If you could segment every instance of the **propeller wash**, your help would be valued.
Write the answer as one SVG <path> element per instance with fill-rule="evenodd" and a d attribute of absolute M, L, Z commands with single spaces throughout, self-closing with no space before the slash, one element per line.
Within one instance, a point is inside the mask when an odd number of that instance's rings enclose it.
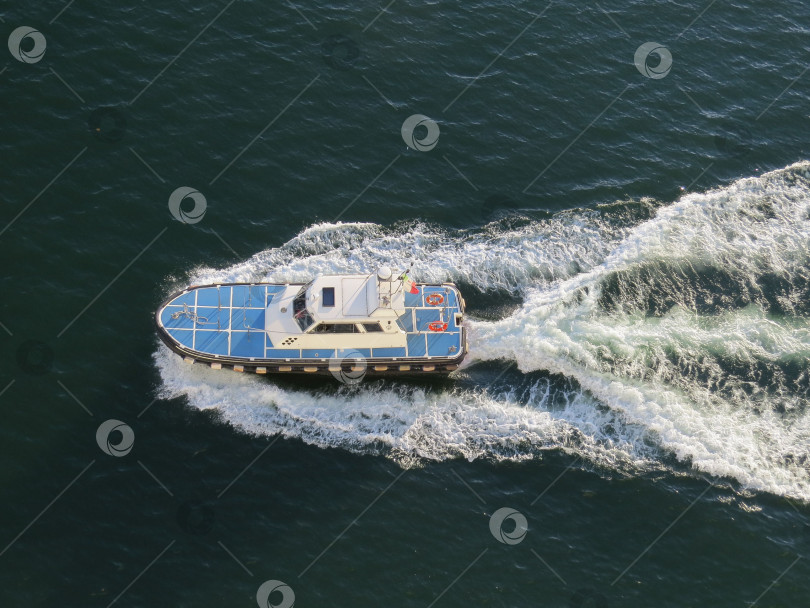
<path fill-rule="evenodd" d="M 677 467 L 736 480 L 742 487 L 810 501 L 810 163 L 804 162 L 702 194 L 687 194 L 668 207 L 644 201 L 562 212 L 543 220 L 512 218 L 460 233 L 416 223 L 388 228 L 372 224 L 316 224 L 279 247 L 258 253 L 246 261 L 224 269 L 200 267 L 166 285 L 167 295 L 186 284 L 307 282 L 323 274 L 373 273 L 393 260 L 413 259 L 412 274 L 428 284 L 457 283 L 472 305 L 464 319 L 470 345 L 465 365 L 436 387 L 393 380 L 309 390 L 278 386 L 257 376 L 218 372 L 202 365 L 189 366 L 161 345 L 155 354 L 164 397 L 184 396 L 195 409 L 216 408 L 224 419 L 249 433 L 297 437 L 311 444 L 384 455 L 404 463 L 453 458 L 509 460 L 540 458 L 545 450 L 565 450 L 604 470 L 626 475 Z M 491 386 L 491 374 L 475 361 L 506 360 L 518 369 Z M 520 301 L 496 321 L 493 310 L 475 309 L 475 299 Z"/>

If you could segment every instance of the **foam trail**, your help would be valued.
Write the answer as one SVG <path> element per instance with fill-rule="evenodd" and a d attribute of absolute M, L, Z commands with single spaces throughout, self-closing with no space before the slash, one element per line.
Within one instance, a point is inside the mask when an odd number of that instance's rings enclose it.
<path fill-rule="evenodd" d="M 808 358 L 810 354 L 810 322 L 806 316 L 773 315 L 772 308 L 792 310 L 806 285 L 806 269 L 810 254 L 808 164 L 800 164 L 705 194 L 689 195 L 632 231 L 601 265 L 568 280 L 530 292 L 521 310 L 500 322 L 474 324 L 471 341 L 478 359 L 506 358 L 515 360 L 523 372 L 541 368 L 572 377 L 588 392 L 625 418 L 654 432 L 661 446 L 697 469 L 718 476 L 734 477 L 747 487 L 810 500 L 809 454 L 810 416 L 807 406 Z M 668 293 L 650 293 L 604 310 L 606 285 L 623 295 L 621 274 L 639 278 L 638 266 L 647 267 L 646 274 L 656 276 L 656 265 L 662 265 L 671 278 L 673 267 L 698 268 L 692 281 L 675 278 Z M 704 302 L 701 276 L 722 276 L 734 298 L 714 290 L 721 303 Z M 761 278 L 782 276 L 782 294 L 764 294 Z M 651 316 L 638 302 L 654 308 L 667 303 L 667 312 Z M 646 287 L 666 285 L 663 275 Z M 733 307 L 747 288 L 741 307 Z M 696 308 L 708 308 L 712 314 L 699 314 Z"/>
<path fill-rule="evenodd" d="M 345 387 L 327 392 L 312 392 L 283 389 L 255 376 L 219 372 L 203 366 L 190 367 L 162 345 L 154 357 L 162 377 L 161 397 L 185 396 L 195 408 L 215 409 L 227 420 L 247 433 L 258 435 L 282 434 L 322 447 L 339 447 L 360 453 L 380 454 L 393 458 L 404 466 L 412 466 L 422 461 L 463 457 L 469 460 L 486 457 L 496 460 L 523 460 L 537 457 L 545 450 L 562 448 L 611 470 L 628 474 L 654 465 L 659 452 L 651 446 L 645 428 L 627 424 L 579 391 L 553 392 L 548 381 L 532 386 L 525 406 L 509 395 L 491 395 L 484 391 L 431 392 L 405 385 L 364 387 L 357 391 Z"/>
<path fill-rule="evenodd" d="M 606 221 L 598 211 L 562 212 L 549 220 L 540 222 L 524 220 L 519 226 L 504 228 L 497 221 L 482 229 L 455 232 L 451 235 L 441 229 L 421 223 L 402 224 L 389 228 L 367 223 L 332 224 L 322 223 L 311 226 L 282 246 L 261 252 L 246 261 L 224 269 L 202 267 L 194 270 L 188 280 L 193 283 L 259 281 L 305 281 L 323 273 L 373 272 L 382 264 L 404 267 L 413 262 L 412 275 L 423 281 L 438 282 L 452 280 L 472 285 L 483 291 L 498 290 L 520 293 L 525 286 L 564 278 L 599 264 L 630 228 L 622 222 Z"/>
<path fill-rule="evenodd" d="M 690 194 L 650 216 L 650 203 L 629 218 L 611 210 L 566 211 L 546 220 L 513 219 L 458 233 L 415 222 L 387 228 L 371 224 L 320 224 L 307 228 L 289 242 L 225 269 L 197 268 L 176 284 L 228 281 L 307 280 L 321 273 L 371 271 L 382 264 L 401 267 L 414 260 L 413 275 L 424 281 L 454 280 L 471 291 L 512 294 L 524 299 L 518 310 L 497 322 L 471 321 L 471 359 L 513 359 L 526 376 L 509 380 L 516 388 L 497 391 L 477 382 L 475 366 L 461 371 L 463 389 L 425 389 L 397 383 L 367 383 L 359 389 L 298 390 L 276 386 L 270 380 L 187 366 L 161 346 L 155 355 L 165 396 L 185 396 L 194 408 L 216 408 L 224 418 L 248 432 L 298 437 L 312 444 L 385 455 L 403 462 L 460 457 L 520 460 L 539 457 L 545 449 L 563 449 L 608 469 L 631 474 L 664 466 L 673 456 L 698 471 L 737 479 L 743 486 L 810 501 L 810 365 L 810 202 L 809 163 L 802 163 L 705 194 Z M 545 371 L 566 376 L 568 381 L 550 379 Z"/>

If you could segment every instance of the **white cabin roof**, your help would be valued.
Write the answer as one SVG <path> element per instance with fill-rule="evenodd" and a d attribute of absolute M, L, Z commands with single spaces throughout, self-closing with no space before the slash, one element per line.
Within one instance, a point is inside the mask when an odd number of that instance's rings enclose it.
<path fill-rule="evenodd" d="M 380 280 L 376 273 L 364 275 L 327 275 L 316 278 L 308 286 L 306 302 L 308 310 L 316 321 L 333 320 L 344 320 L 361 321 L 365 319 L 396 318 L 405 312 L 403 282 L 394 277 L 386 281 Z M 330 289 L 334 294 L 334 305 L 326 305 L 324 298 L 328 298 Z"/>

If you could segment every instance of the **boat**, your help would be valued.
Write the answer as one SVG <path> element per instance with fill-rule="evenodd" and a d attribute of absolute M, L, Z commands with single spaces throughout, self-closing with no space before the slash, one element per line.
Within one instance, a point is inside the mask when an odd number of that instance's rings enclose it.
<path fill-rule="evenodd" d="M 407 271 L 395 276 L 389 267 L 380 267 L 376 273 L 320 276 L 306 283 L 220 283 L 192 286 L 170 296 L 155 312 L 155 321 L 160 339 L 189 364 L 204 364 L 216 369 L 231 369 L 237 372 L 264 374 L 331 374 L 348 384 L 366 375 L 445 374 L 457 369 L 467 353 L 466 331 L 463 324 L 465 301 L 456 285 L 449 282 L 438 284 L 417 283 L 410 279 Z"/>

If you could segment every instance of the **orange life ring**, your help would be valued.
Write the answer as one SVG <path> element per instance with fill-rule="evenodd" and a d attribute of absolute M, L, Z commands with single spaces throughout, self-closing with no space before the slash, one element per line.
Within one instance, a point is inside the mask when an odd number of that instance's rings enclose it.
<path fill-rule="evenodd" d="M 448 325 L 447 323 L 437 322 L 433 322 L 428 325 L 429 330 L 435 332 L 442 332 L 446 330 Z"/>
<path fill-rule="evenodd" d="M 425 300 L 428 305 L 435 306 L 442 304 L 444 302 L 444 298 L 442 294 L 438 293 L 432 293 L 426 296 Z"/>

